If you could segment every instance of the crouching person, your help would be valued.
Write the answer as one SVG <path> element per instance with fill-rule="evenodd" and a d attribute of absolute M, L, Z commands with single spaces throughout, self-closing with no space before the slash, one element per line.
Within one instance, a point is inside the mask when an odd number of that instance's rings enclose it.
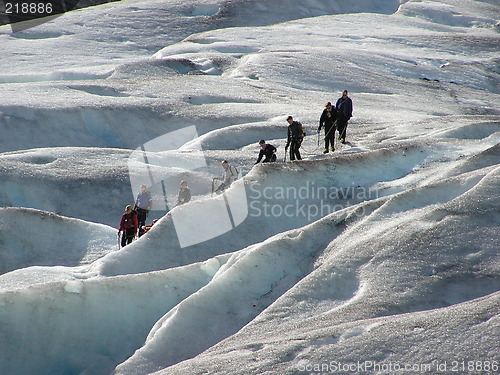
<path fill-rule="evenodd" d="M 267 144 L 263 138 L 259 142 L 261 149 L 259 153 L 258 159 L 255 164 L 258 164 L 264 157 L 263 163 L 270 162 L 275 162 L 276 160 L 276 151 L 277 151 L 276 147 L 270 144 Z"/>
<path fill-rule="evenodd" d="M 223 173 L 222 178 L 214 178 L 214 182 L 218 180 L 223 182 L 219 185 L 219 187 L 214 191 L 218 194 L 221 194 L 224 190 L 228 189 L 231 185 L 238 177 L 238 172 L 237 168 L 229 164 L 228 161 L 224 160 L 221 164 L 223 169 Z"/>

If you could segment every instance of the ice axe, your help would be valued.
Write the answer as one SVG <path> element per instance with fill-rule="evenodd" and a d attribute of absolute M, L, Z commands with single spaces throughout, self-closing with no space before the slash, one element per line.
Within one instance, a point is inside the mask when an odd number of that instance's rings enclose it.
<path fill-rule="evenodd" d="M 212 179 L 211 192 L 212 197 L 215 191 L 215 181 L 219 179 L 216 177 Z"/>

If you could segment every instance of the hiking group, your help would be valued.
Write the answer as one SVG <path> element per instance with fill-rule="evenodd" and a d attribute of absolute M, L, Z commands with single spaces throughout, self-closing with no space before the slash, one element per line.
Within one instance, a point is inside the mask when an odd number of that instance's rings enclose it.
<path fill-rule="evenodd" d="M 335 131 L 339 133 L 338 137 L 341 143 L 346 143 L 346 134 L 348 122 L 352 115 L 353 106 L 347 90 L 344 90 L 334 106 L 328 101 L 319 119 L 318 138 L 319 147 L 319 135 L 323 126 L 325 131 L 324 142 L 324 153 L 335 151 Z M 153 204 L 151 193 L 147 189 L 146 185 L 142 184 L 133 206 L 129 205 L 125 206 L 125 213 L 122 215 L 118 232 L 119 244 L 123 247 L 131 243 L 137 236 L 141 236 L 152 227 L 146 225 L 146 220 Z M 302 160 L 300 149 L 306 133 L 303 126 L 299 121 L 295 121 L 292 116 L 288 116 L 286 120 L 289 124 L 287 130 L 287 141 L 285 147 L 285 160 L 289 148 L 290 161 Z M 212 193 L 221 194 L 238 178 L 239 170 L 224 159 L 221 163 L 223 170 L 223 175 L 212 179 Z M 275 162 L 277 158 L 276 154 L 277 148 L 263 139 L 258 142 L 261 147 L 256 164 L 260 163 Z M 191 198 L 191 192 L 185 180 L 181 181 L 176 206 L 189 202 Z M 216 180 L 221 182 L 217 189 L 215 186 Z"/>
<path fill-rule="evenodd" d="M 324 136 L 325 146 L 324 153 L 332 152 L 335 151 L 335 131 L 337 130 L 339 134 L 338 138 L 343 144 L 346 143 L 347 124 L 352 115 L 352 108 L 353 110 L 352 101 L 348 95 L 348 91 L 344 90 L 341 97 L 339 98 L 334 106 L 329 102 L 327 102 L 320 118 L 318 132 L 319 135 L 324 126 L 325 138 Z"/>
<path fill-rule="evenodd" d="M 125 208 L 125 213 L 122 215 L 118 231 L 119 246 L 124 247 L 132 242 L 135 238 L 140 237 L 152 227 L 145 224 L 153 205 L 152 195 L 147 189 L 147 185 L 143 184 L 139 188 L 140 191 L 137 195 L 134 206 L 128 204 Z M 191 192 L 186 181 L 181 180 L 176 206 L 189 202 L 191 198 Z M 153 224 L 157 221 L 153 220 Z"/>
<path fill-rule="evenodd" d="M 348 121 L 352 116 L 353 107 L 351 98 L 349 98 L 347 90 L 344 90 L 341 97 L 337 100 L 334 107 L 331 102 L 327 102 L 319 120 L 318 137 L 323 127 L 325 132 L 324 141 L 325 147 L 323 152 L 326 153 L 335 151 L 335 132 L 338 131 L 338 137 L 342 144 L 346 144 L 346 137 Z M 292 116 L 288 116 L 286 120 L 289 125 L 287 129 L 287 141 L 285 147 L 285 160 L 289 148 L 289 156 L 291 161 L 298 160 L 302 160 L 300 149 L 304 138 L 306 134 L 304 127 L 299 121 L 295 121 Z M 272 162 L 276 160 L 276 148 L 262 140 L 258 143 L 262 146 L 256 164 L 260 162 L 263 157 L 266 156 L 264 162 Z"/>
<path fill-rule="evenodd" d="M 327 102 L 323 111 L 320 117 L 318 131 L 318 144 L 319 142 L 319 135 L 323 127 L 325 132 L 324 141 L 324 149 L 323 153 L 335 152 L 335 132 L 338 131 L 338 137 L 342 144 L 346 144 L 346 137 L 348 121 L 352 116 L 352 101 L 348 95 L 348 91 L 344 90 L 341 97 L 337 100 L 334 107 L 331 102 Z M 301 123 L 294 120 L 292 116 L 288 116 L 287 121 L 289 124 L 287 134 L 287 142 L 285 148 L 285 161 L 286 159 L 286 152 L 290 146 L 290 160 L 302 160 L 300 153 L 300 148 L 306 133 Z"/>

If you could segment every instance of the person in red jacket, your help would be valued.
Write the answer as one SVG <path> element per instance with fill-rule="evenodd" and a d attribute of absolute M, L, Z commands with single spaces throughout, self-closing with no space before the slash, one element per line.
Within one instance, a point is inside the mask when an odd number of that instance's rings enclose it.
<path fill-rule="evenodd" d="M 118 232 L 118 237 L 123 230 L 121 241 L 121 246 L 123 247 L 132 242 L 137 233 L 138 227 L 138 222 L 137 213 L 133 209 L 131 205 L 126 205 L 125 212 L 122 216 Z"/>

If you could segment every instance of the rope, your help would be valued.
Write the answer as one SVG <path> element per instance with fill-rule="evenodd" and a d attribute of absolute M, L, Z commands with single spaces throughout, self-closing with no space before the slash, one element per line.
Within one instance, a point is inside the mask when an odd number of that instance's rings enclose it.
<path fill-rule="evenodd" d="M 321 147 L 318 143 L 317 147 L 314 150 L 310 151 L 309 151 L 303 147 L 302 143 L 300 148 L 304 150 L 305 153 L 309 155 L 312 154 L 316 153 Z M 336 128 L 335 126 L 332 126 L 328 132 L 327 131 L 323 139 L 324 140 L 325 140 L 330 132 Z M 318 135 L 319 137 L 319 132 Z"/>

